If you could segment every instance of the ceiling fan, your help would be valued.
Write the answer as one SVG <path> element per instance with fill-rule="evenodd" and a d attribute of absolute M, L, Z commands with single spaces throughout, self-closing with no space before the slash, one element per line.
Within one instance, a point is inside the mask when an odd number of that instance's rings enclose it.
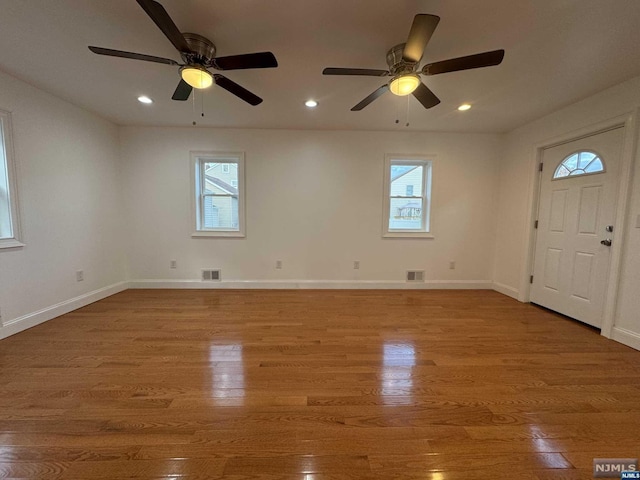
<path fill-rule="evenodd" d="M 254 106 L 259 104 L 264 100 L 221 74 L 211 74 L 207 69 L 228 70 L 263 68 L 274 68 L 278 66 L 275 56 L 270 52 L 263 52 L 222 57 L 216 57 L 216 48 L 213 42 L 202 36 L 194 33 L 181 33 L 161 4 L 153 0 L 137 0 L 137 2 L 179 52 L 184 64 L 179 63 L 171 59 L 92 46 L 87 47 L 93 52 L 97 54 L 165 64 L 180 67 L 181 79 L 172 97 L 173 100 L 186 101 L 189 97 L 193 88 L 202 89 L 209 87 L 214 83 L 248 103 Z"/>
<path fill-rule="evenodd" d="M 399 96 L 403 96 L 411 94 L 426 108 L 431 108 L 440 103 L 439 98 L 420 80 L 420 75 L 431 75 L 476 68 L 498 65 L 502 62 L 504 55 L 504 50 L 497 50 L 426 64 L 420 70 L 419 65 L 426 46 L 434 32 L 440 19 L 437 15 L 417 14 L 414 19 L 407 42 L 397 45 L 389 50 L 386 57 L 389 70 L 364 69 L 352 68 L 324 68 L 323 75 L 347 75 L 383 77 L 388 76 L 393 77 L 390 81 L 376 90 L 351 109 L 351 111 L 360 111 L 379 97 L 388 91 Z"/>

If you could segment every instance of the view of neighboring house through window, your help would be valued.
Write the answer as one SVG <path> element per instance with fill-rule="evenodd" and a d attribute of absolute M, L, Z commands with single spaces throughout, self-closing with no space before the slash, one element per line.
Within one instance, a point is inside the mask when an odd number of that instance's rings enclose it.
<path fill-rule="evenodd" d="M 196 235 L 223 236 L 244 236 L 243 202 L 244 196 L 243 190 L 244 164 L 243 154 L 239 153 L 226 154 L 218 153 L 200 153 L 191 155 L 194 166 L 195 198 L 195 213 Z"/>
<path fill-rule="evenodd" d="M 0 248 L 4 248 L 21 246 L 18 220 L 15 169 L 12 146 L 10 113 L 0 110 Z"/>
<path fill-rule="evenodd" d="M 384 232 L 385 236 L 425 236 L 429 233 L 431 178 L 432 161 L 426 158 L 411 156 L 405 156 L 387 155 L 385 163 L 385 203 Z"/>

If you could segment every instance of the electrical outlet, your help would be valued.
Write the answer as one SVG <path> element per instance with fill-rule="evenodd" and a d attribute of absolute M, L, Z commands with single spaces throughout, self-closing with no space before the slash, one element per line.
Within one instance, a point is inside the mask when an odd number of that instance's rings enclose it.
<path fill-rule="evenodd" d="M 353 268 L 357 270 L 360 269 L 360 261 L 354 261 L 353 264 Z"/>
<path fill-rule="evenodd" d="M 175 260 L 170 260 L 170 268 L 172 269 L 176 269 L 177 267 L 177 261 Z"/>
<path fill-rule="evenodd" d="M 80 270 L 76 271 L 76 278 L 77 282 L 80 282 L 84 280 L 84 275 L 83 270 Z"/>
<path fill-rule="evenodd" d="M 278 269 L 282 269 L 282 260 L 277 260 L 276 263 L 276 267 L 274 268 Z"/>
<path fill-rule="evenodd" d="M 452 260 L 452 261 L 449 262 L 449 269 L 453 269 L 452 270 L 456 268 L 456 262 Z"/>

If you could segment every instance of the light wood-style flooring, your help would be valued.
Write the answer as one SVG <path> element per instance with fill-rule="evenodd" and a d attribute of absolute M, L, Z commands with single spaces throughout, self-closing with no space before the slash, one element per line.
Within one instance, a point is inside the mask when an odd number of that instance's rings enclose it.
<path fill-rule="evenodd" d="M 298 480 L 355 479 L 485 479 L 558 480 L 591 479 L 593 457 L 640 457 L 640 353 L 603 337 L 582 324 L 491 291 L 129 290 L 0 341 L 0 479 L 294 479 Z"/>

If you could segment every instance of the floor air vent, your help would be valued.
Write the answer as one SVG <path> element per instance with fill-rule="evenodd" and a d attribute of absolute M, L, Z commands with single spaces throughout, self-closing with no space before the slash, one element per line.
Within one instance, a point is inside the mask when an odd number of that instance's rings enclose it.
<path fill-rule="evenodd" d="M 221 270 L 203 269 L 202 272 L 202 280 L 205 281 L 220 281 L 221 279 Z"/>
<path fill-rule="evenodd" d="M 415 271 L 407 271 L 406 281 L 409 282 L 424 282 L 424 271 L 421 271 L 417 270 Z"/>

